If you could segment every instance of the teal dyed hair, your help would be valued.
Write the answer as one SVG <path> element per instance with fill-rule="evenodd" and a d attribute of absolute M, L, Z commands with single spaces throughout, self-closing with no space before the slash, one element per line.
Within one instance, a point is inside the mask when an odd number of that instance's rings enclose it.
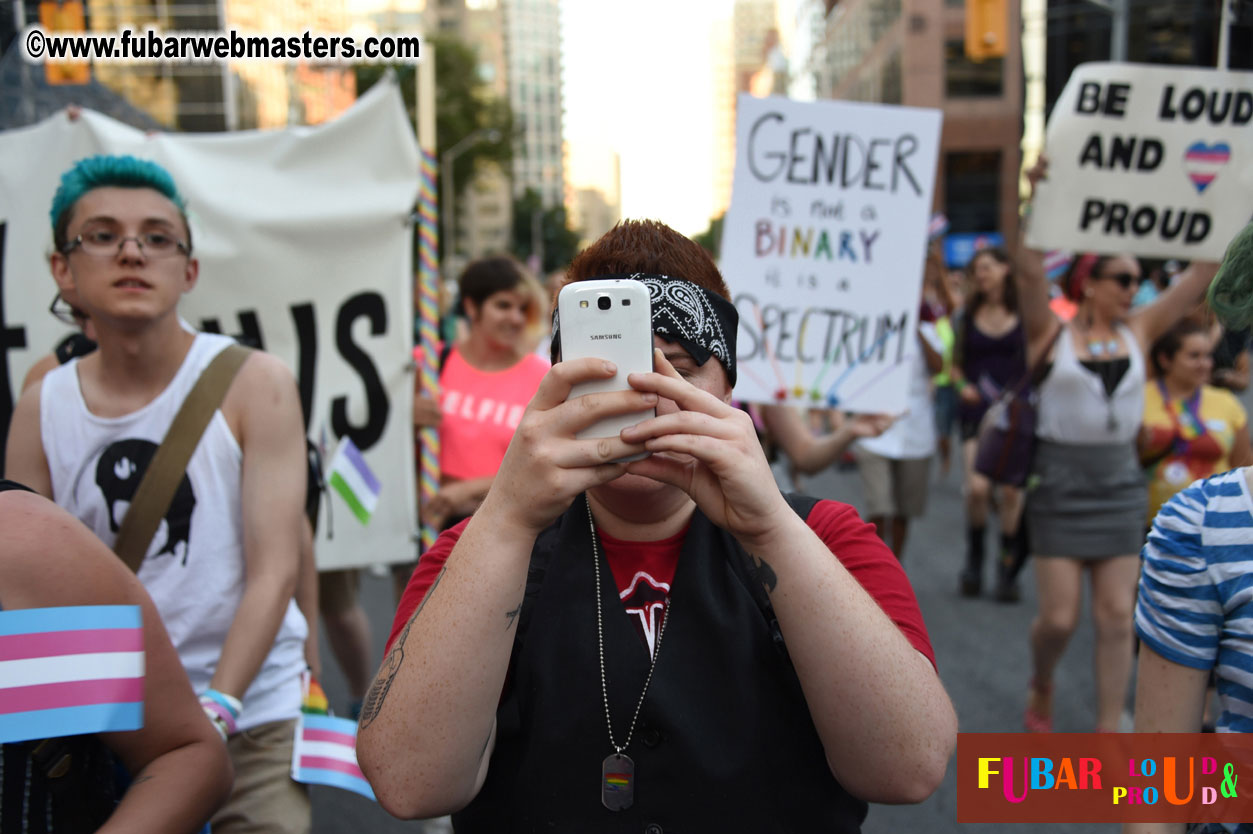
<path fill-rule="evenodd" d="M 56 250 L 62 251 L 66 244 L 66 233 L 72 208 L 83 195 L 98 187 L 148 188 L 158 192 L 173 202 L 186 224 L 185 203 L 168 171 L 156 163 L 127 155 L 97 155 L 79 160 L 62 175 L 60 184 L 54 196 L 50 212 Z"/>
<path fill-rule="evenodd" d="M 1253 221 L 1238 233 L 1229 244 L 1217 274 L 1209 289 L 1208 302 L 1224 325 L 1233 330 L 1242 330 L 1253 327 Z"/>

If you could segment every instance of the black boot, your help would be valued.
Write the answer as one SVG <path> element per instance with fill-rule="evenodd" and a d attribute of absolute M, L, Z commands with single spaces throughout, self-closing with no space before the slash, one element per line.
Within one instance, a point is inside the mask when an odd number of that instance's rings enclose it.
<path fill-rule="evenodd" d="M 963 596 L 970 597 L 976 597 L 981 593 L 983 564 L 985 559 L 985 527 L 967 527 L 967 548 L 966 565 L 960 575 L 960 591 Z"/>
<path fill-rule="evenodd" d="M 1019 533 L 1012 535 L 1001 534 L 1001 547 L 997 567 L 997 585 L 995 595 L 996 600 L 1000 602 L 1019 602 L 1020 594 L 1017 584 L 1017 575 L 1021 566 L 1019 562 Z"/>

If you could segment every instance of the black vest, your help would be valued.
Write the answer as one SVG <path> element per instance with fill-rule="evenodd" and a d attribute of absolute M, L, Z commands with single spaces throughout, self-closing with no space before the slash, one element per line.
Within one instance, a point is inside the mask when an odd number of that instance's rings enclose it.
<path fill-rule="evenodd" d="M 795 673 L 783 647 L 767 599 L 750 560 L 734 538 L 696 510 L 682 548 L 670 594 L 670 609 L 653 677 L 627 752 L 636 764 L 635 800 L 631 808 L 613 813 L 601 805 L 601 761 L 611 753 L 599 669 L 592 547 L 584 499 L 580 497 L 535 543 L 510 666 L 508 688 L 497 712 L 497 737 L 485 784 L 475 800 L 453 819 L 457 834 L 500 834 L 504 832 L 687 834 L 694 832 L 858 832 L 868 806 L 845 791 L 832 776 Z M 621 602 L 603 551 L 600 566 L 606 679 L 616 741 L 622 745 L 648 672 L 649 656 Z M 816 500 L 788 495 L 792 508 L 806 518 Z"/>

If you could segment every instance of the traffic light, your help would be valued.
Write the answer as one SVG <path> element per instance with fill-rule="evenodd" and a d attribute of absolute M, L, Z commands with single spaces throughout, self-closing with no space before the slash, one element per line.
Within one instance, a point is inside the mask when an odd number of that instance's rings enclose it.
<path fill-rule="evenodd" d="M 965 52 L 967 57 L 975 62 L 989 58 L 1002 57 L 1006 54 L 1008 39 L 1008 5 L 1011 0 L 966 0 Z"/>
<path fill-rule="evenodd" d="M 39 12 L 40 24 L 47 34 L 85 32 L 85 21 L 83 3 L 76 0 L 66 0 L 62 3 L 55 0 L 45 0 L 39 4 Z M 86 62 L 62 63 L 45 62 L 45 77 L 49 85 L 68 84 L 88 84 L 91 79 L 90 65 Z"/>

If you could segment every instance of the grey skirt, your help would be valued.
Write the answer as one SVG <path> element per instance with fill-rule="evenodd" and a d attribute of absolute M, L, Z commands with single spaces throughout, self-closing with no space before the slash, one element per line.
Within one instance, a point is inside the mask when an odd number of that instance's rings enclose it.
<path fill-rule="evenodd" d="M 1063 444 L 1040 440 L 1036 446 L 1032 477 L 1028 482 L 1026 513 L 1031 554 L 1039 556 L 1060 556 L 1092 560 L 1139 553 L 1145 539 L 1145 522 L 1148 506 L 1147 485 L 1132 443 L 1105 445 Z"/>

